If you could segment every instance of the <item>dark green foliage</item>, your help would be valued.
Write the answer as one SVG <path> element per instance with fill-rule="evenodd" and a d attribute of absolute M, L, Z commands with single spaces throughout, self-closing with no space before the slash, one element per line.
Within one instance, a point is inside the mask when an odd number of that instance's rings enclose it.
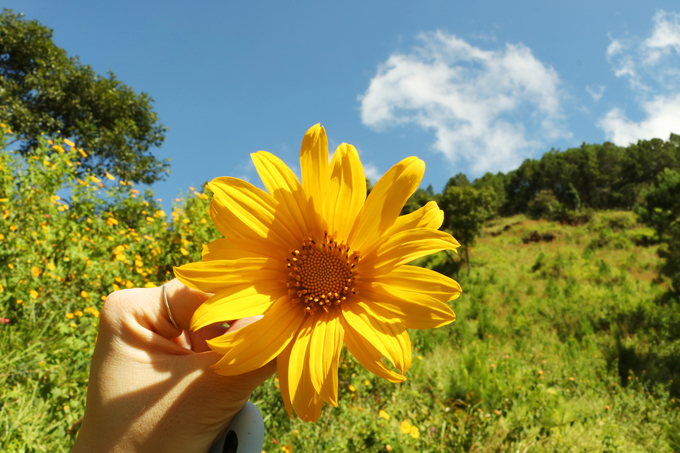
<path fill-rule="evenodd" d="M 87 149 L 88 156 L 82 160 L 81 170 L 91 169 L 102 176 L 107 171 L 125 180 L 150 184 L 161 179 L 169 170 L 169 162 L 157 160 L 148 150 L 162 145 L 166 128 L 158 122 L 157 115 L 152 109 L 153 100 L 146 93 L 136 94 L 110 71 L 107 77 L 98 76 L 90 66 L 81 64 L 77 57 L 70 57 L 52 42 L 52 30 L 36 21 L 29 21 L 5 8 L 0 17 L 0 120 L 9 126 L 21 142 L 22 151 L 27 152 L 36 146 L 41 135 L 51 136 L 60 131 L 61 136 L 71 139 L 79 147 Z"/>
<path fill-rule="evenodd" d="M 510 172 L 505 177 L 506 198 L 501 210 L 505 213 L 517 213 L 530 211 L 529 205 L 541 191 L 551 191 L 558 202 L 562 204 L 566 210 L 577 211 L 583 207 L 595 209 L 630 209 L 639 200 L 641 192 L 654 181 L 657 174 L 665 168 L 680 169 L 680 138 L 672 133 L 667 142 L 660 139 L 642 140 L 625 148 L 616 146 L 611 143 L 597 144 L 584 144 L 578 148 L 569 149 L 563 152 L 552 150 L 544 154 L 540 160 L 528 159 L 516 170 Z"/>
<path fill-rule="evenodd" d="M 476 179 L 472 184 L 473 187 L 477 189 L 481 189 L 485 187 L 490 187 L 495 191 L 500 207 L 506 202 L 506 175 L 501 172 L 494 174 L 488 172 L 481 177 Z"/>
<path fill-rule="evenodd" d="M 656 184 L 643 193 L 644 204 L 636 209 L 641 221 L 653 228 L 662 244 L 658 252 L 659 256 L 665 260 L 661 270 L 662 274 L 669 278 L 671 285 L 670 291 L 677 297 L 680 293 L 680 172 L 666 168 L 656 179 Z"/>
<path fill-rule="evenodd" d="M 466 175 L 462 173 L 459 173 L 449 179 L 446 184 L 444 188 L 444 192 L 450 187 L 465 187 L 471 185 Z"/>
<path fill-rule="evenodd" d="M 498 206 L 498 201 L 495 191 L 491 188 L 486 187 L 479 190 L 469 185 L 459 186 L 449 184 L 441 198 L 440 206 L 445 214 L 443 227 L 451 231 L 453 236 L 462 244 L 468 266 L 468 275 L 470 271 L 469 247 L 474 244 L 475 240 L 480 233 L 484 222 L 494 217 Z"/>
<path fill-rule="evenodd" d="M 400 216 L 402 215 L 408 214 L 422 207 L 430 201 L 434 200 L 437 201 L 442 196 L 438 194 L 435 194 L 431 186 L 429 186 L 427 190 L 422 189 L 417 189 L 416 191 L 409 199 L 402 209 Z"/>

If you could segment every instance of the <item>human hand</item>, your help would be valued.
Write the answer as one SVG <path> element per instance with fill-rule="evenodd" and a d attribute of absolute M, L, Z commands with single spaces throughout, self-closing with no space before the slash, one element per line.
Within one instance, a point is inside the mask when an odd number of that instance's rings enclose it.
<path fill-rule="evenodd" d="M 171 312 L 180 329 L 174 327 L 165 308 L 161 288 L 121 290 L 108 296 L 101 311 L 98 338 L 92 361 L 84 420 L 72 452 L 190 452 L 205 453 L 227 427 L 234 416 L 248 400 L 252 391 L 277 370 L 274 361 L 261 368 L 240 376 L 219 376 L 210 367 L 222 357 L 208 349 L 207 340 L 223 334 L 228 328 L 219 325 L 209 326 L 194 332 L 188 331 L 192 314 L 210 295 L 188 288 L 175 279 L 165 285 Z M 232 331 L 254 322 L 258 318 L 247 318 L 230 325 Z"/>

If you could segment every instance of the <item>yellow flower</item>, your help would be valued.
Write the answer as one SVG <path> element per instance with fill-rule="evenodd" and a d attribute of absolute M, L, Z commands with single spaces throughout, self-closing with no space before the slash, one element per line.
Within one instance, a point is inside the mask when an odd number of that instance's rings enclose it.
<path fill-rule="evenodd" d="M 383 410 L 380 410 L 379 412 L 379 416 L 385 419 L 385 420 L 389 420 L 390 417 L 388 413 Z"/>
<path fill-rule="evenodd" d="M 411 431 L 412 427 L 408 420 L 404 420 L 406 421 L 401 422 L 400 427 L 401 432 L 404 434 L 409 434 Z"/>
<path fill-rule="evenodd" d="M 65 316 L 69 319 L 73 319 L 74 318 L 74 314 L 69 312 L 69 314 L 68 312 Z"/>
<path fill-rule="evenodd" d="M 356 389 L 353 385 L 349 385 L 349 387 L 348 387 L 351 392 L 355 392 L 356 390 Z"/>
<path fill-rule="evenodd" d="M 89 294 L 84 290 L 83 289 L 80 293 L 81 297 L 85 298 L 89 298 Z"/>
<path fill-rule="evenodd" d="M 324 401 L 337 407 L 338 363 L 343 342 L 355 358 L 370 371 L 392 382 L 402 382 L 411 362 L 411 344 L 406 328 L 422 329 L 443 326 L 455 320 L 455 315 L 446 302 L 460 295 L 461 288 L 454 280 L 430 270 L 405 264 L 417 258 L 443 250 L 455 250 L 460 244 L 447 233 L 439 231 L 444 215 L 433 201 L 409 215 L 398 217 L 403 206 L 420 184 L 425 164 L 416 157 L 408 157 L 390 169 L 374 187 L 367 199 L 364 171 L 355 147 L 344 143 L 338 147 L 329 165 L 327 141 L 324 129 L 316 124 L 305 135 L 300 152 L 302 183 L 282 161 L 264 150 L 251 155 L 267 193 L 242 180 L 229 177 L 216 178 L 208 186 L 213 195 L 209 212 L 216 227 L 225 237 L 205 245 L 202 261 L 175 268 L 175 274 L 185 285 L 214 295 L 194 313 L 191 329 L 250 316 L 265 315 L 262 319 L 242 329 L 210 340 L 209 347 L 224 357 L 213 366 L 221 375 L 237 375 L 259 368 L 276 358 L 281 391 L 286 409 L 292 417 L 292 408 L 303 421 L 317 421 Z M 398 371 L 388 368 L 380 359 L 385 356 Z"/>
<path fill-rule="evenodd" d="M 415 439 L 418 439 L 420 435 L 419 433 L 419 429 L 415 426 L 412 426 L 410 431 L 410 435 Z"/>
<path fill-rule="evenodd" d="M 107 171 L 105 173 L 106 178 L 113 181 L 114 179 L 115 181 L 115 177 L 112 175 Z"/>
<path fill-rule="evenodd" d="M 34 290 L 30 290 L 30 296 L 35 299 L 37 299 L 39 295 L 39 293 L 38 292 Z"/>
<path fill-rule="evenodd" d="M 33 276 L 37 277 L 40 276 L 41 272 L 41 271 L 38 267 L 34 266 L 31 267 L 31 272 Z"/>
<path fill-rule="evenodd" d="M 180 248 L 180 253 L 185 256 L 188 255 L 188 251 L 183 247 Z"/>

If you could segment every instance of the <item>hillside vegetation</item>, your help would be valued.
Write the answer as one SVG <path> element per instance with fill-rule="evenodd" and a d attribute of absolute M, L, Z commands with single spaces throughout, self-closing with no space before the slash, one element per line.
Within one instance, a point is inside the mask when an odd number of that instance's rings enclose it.
<path fill-rule="evenodd" d="M 429 331 L 412 331 L 414 363 L 404 384 L 394 385 L 369 374 L 347 353 L 341 358 L 339 408 L 326 407 L 316 425 L 287 418 L 274 376 L 252 395 L 266 420 L 265 451 L 342 452 L 584 451 L 680 452 L 680 390 L 678 333 L 679 301 L 668 296 L 668 280 L 659 277 L 658 241 L 654 231 L 639 224 L 631 211 L 592 211 L 586 222 L 562 223 L 519 215 L 488 220 L 468 249 L 471 265 L 470 276 L 461 257 L 441 253 L 417 263 L 457 277 L 464 289 L 463 295 L 450 303 L 458 317 L 452 325 Z M 75 438 L 84 408 L 90 359 L 95 344 L 99 310 L 106 295 L 124 287 L 159 285 L 171 278 L 172 266 L 200 259 L 201 246 L 218 236 L 206 212 L 210 195 L 194 189 L 178 196 L 168 219 L 151 192 L 143 193 L 112 175 L 100 178 L 79 169 L 79 160 L 85 152 L 54 136 L 49 142 L 45 140 L 25 157 L 4 149 L 0 154 L 0 367 L 0 450 L 21 452 L 68 451 Z M 3 127 L 0 142 L 10 132 Z"/>

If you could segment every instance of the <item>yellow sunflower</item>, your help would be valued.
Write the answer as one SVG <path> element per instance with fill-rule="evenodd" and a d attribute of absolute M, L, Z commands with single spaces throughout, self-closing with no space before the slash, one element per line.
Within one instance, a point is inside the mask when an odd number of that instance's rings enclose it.
<path fill-rule="evenodd" d="M 287 411 L 292 417 L 292 408 L 303 421 L 317 421 L 324 401 L 337 407 L 338 363 L 342 345 L 369 371 L 392 382 L 402 382 L 411 362 L 411 345 L 407 330 L 438 327 L 455 321 L 455 315 L 446 302 L 457 297 L 462 289 L 454 280 L 430 270 L 405 264 L 415 259 L 442 250 L 454 250 L 460 245 L 452 236 L 439 230 L 444 214 L 433 201 L 411 214 L 399 217 L 400 210 L 422 180 L 425 164 L 416 157 L 405 158 L 389 170 L 366 197 L 365 175 L 355 147 L 342 143 L 329 162 L 326 132 L 318 123 L 305 133 L 300 153 L 302 184 L 280 159 L 265 151 L 251 155 L 267 193 L 238 178 L 219 177 L 208 184 L 214 195 L 209 210 L 216 228 L 225 236 L 204 247 L 202 261 L 175 268 L 176 277 L 189 287 L 215 294 L 193 314 L 191 329 L 257 315 L 265 315 L 259 321 L 210 341 L 209 346 L 224 357 L 213 366 L 220 375 L 237 375 L 259 368 L 276 358 L 281 391 Z M 382 362 L 383 355 L 392 363 L 396 372 Z"/>

